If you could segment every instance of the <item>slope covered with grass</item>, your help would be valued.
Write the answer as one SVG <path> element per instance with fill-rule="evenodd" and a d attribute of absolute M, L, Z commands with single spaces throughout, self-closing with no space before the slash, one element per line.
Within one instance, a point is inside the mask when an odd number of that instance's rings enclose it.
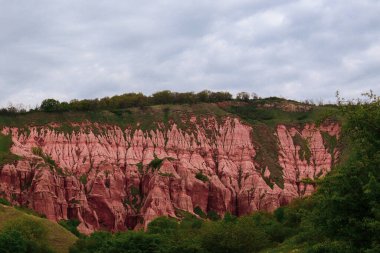
<path fill-rule="evenodd" d="M 13 207 L 7 206 L 0 204 L 0 241 L 8 236 L 15 241 L 18 235 L 32 241 L 46 250 L 43 252 L 54 252 L 63 253 L 68 252 L 69 248 L 78 238 L 58 224 L 49 220 L 41 218 L 35 216 L 16 209 Z M 18 246 L 22 246 L 23 240 L 17 241 Z M 0 252 L 3 252 L 1 247 L 0 245 Z M 23 252 L 21 248 L 19 252 Z M 41 248 L 38 249 L 42 252 Z M 8 243 L 10 243 L 8 239 Z"/>

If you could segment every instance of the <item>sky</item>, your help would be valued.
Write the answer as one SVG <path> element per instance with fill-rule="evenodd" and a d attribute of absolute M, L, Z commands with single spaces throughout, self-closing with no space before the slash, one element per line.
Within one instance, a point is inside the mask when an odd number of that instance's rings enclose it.
<path fill-rule="evenodd" d="M 206 89 L 217 91 L 228 91 L 234 94 L 240 91 L 254 92 L 263 97 L 276 96 L 300 100 L 311 99 L 315 101 L 335 101 L 335 93 L 338 89 L 343 97 L 353 98 L 370 89 L 380 95 L 380 1 L 376 0 L 203 0 L 184 1 L 172 0 L 145 1 L 109 0 L 0 0 L 0 106 L 20 103 L 33 107 L 46 98 L 54 98 L 64 102 L 72 99 L 97 98 L 130 92 L 142 92 L 148 95 L 160 90 L 185 91 L 200 91 Z"/>

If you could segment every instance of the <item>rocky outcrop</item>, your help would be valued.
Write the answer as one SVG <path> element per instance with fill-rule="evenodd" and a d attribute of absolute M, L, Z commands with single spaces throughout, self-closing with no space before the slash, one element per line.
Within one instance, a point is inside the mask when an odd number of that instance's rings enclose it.
<path fill-rule="evenodd" d="M 23 158 L 17 162 L 5 165 L 0 172 L 0 194 L 18 205 L 25 205 L 45 215 L 51 220 L 70 219 L 78 219 L 80 223 L 79 230 L 86 233 L 99 229 L 106 229 L 114 231 L 144 227 L 153 219 L 158 216 L 178 217 L 179 212 L 184 211 L 194 214 L 194 209 L 206 213 L 211 211 L 221 215 L 229 212 L 237 215 L 241 215 L 260 210 L 271 210 L 288 203 L 295 198 L 310 194 L 314 189 L 313 180 L 326 174 L 338 157 L 338 150 L 330 143 L 339 137 L 339 125 L 332 123 L 326 124 L 318 127 L 310 123 L 300 128 L 279 125 L 273 132 L 278 150 L 273 150 L 278 158 L 275 162 L 281 170 L 282 182 L 271 176 L 275 169 L 257 162 L 256 155 L 257 140 L 253 141 L 253 129 L 236 118 L 226 118 L 220 123 L 214 117 L 192 118 L 186 124 L 186 128 L 180 128 L 174 123 L 169 126 L 160 125 L 152 130 L 146 131 L 120 128 L 115 126 L 95 124 L 79 126 L 79 130 L 65 133 L 56 125 L 41 127 L 32 127 L 28 129 L 4 128 L 1 133 L 12 135 L 13 144 L 11 151 Z M 268 136 L 260 136 L 264 139 Z"/>

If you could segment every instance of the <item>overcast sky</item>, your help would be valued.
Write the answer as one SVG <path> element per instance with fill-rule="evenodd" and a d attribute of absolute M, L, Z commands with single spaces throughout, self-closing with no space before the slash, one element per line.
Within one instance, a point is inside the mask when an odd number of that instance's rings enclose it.
<path fill-rule="evenodd" d="M 361 93 L 371 89 L 380 95 L 380 1 L 376 0 L 219 0 L 196 0 L 190 1 L 168 0 L 151 1 L 105 0 L 0 0 L 0 106 L 6 106 L 9 102 L 35 106 L 45 98 L 54 98 L 67 101 L 74 98 L 95 98 L 130 92 L 142 92 L 148 95 L 159 90 L 169 89 L 175 91 L 225 90 L 234 93 L 241 91 L 255 92 L 261 96 L 280 96 L 296 99 L 334 100 L 335 91 L 339 89 L 344 97 L 356 97 Z"/>

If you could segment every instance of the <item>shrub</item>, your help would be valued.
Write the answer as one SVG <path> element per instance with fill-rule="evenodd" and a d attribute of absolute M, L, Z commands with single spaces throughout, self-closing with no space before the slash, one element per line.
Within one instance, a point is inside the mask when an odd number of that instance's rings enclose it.
<path fill-rule="evenodd" d="M 204 182 L 208 182 L 209 180 L 209 179 L 206 175 L 205 176 L 201 170 L 200 172 L 198 172 L 195 176 L 195 178 Z"/>
<path fill-rule="evenodd" d="M 5 205 L 10 206 L 11 204 L 8 200 L 4 198 L 0 198 L 0 204 L 1 204 Z"/>
<path fill-rule="evenodd" d="M 196 206 L 194 209 L 194 213 L 198 215 L 200 216 L 198 217 L 205 218 L 203 219 L 207 218 L 207 216 L 199 206 Z"/>
<path fill-rule="evenodd" d="M 77 228 L 80 223 L 78 220 L 74 219 L 69 219 L 71 220 L 61 220 L 57 223 L 59 224 L 66 229 L 78 237 L 82 235 L 80 233 L 77 229 Z"/>
<path fill-rule="evenodd" d="M 221 220 L 219 219 L 221 218 L 216 211 L 212 210 L 210 210 L 209 212 L 208 210 L 207 217 L 207 218 L 213 221 Z"/>
<path fill-rule="evenodd" d="M 175 232 L 178 228 L 178 224 L 176 220 L 172 218 L 164 217 L 159 217 L 149 223 L 148 228 L 148 233 L 153 234 L 169 234 Z"/>

